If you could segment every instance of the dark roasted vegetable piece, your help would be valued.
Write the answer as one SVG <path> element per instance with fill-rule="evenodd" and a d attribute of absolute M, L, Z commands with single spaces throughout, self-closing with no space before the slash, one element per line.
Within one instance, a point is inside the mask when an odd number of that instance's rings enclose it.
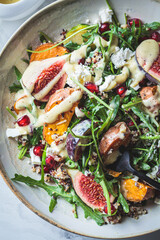
<path fill-rule="evenodd" d="M 87 141 L 87 138 L 83 138 L 83 136 L 87 135 L 90 131 L 91 121 L 89 120 L 84 120 L 77 124 L 72 130 L 72 134 L 70 133 L 68 134 L 67 139 L 67 147 L 66 145 L 67 151 L 69 156 L 72 160 L 77 161 L 80 159 L 82 152 L 82 147 L 78 145 L 81 143 L 83 143 Z"/>

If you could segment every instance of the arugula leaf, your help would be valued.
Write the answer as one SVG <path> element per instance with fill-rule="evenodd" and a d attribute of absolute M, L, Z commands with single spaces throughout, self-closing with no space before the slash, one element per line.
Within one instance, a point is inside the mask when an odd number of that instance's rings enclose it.
<path fill-rule="evenodd" d="M 55 205 L 56 207 L 57 202 L 57 198 L 55 198 L 54 195 L 51 199 L 49 207 L 49 211 L 52 212 L 53 212 Z"/>
<path fill-rule="evenodd" d="M 33 135 L 31 136 L 28 135 L 29 144 L 32 146 L 34 146 L 38 144 L 40 143 L 38 142 L 42 139 L 43 133 L 43 126 L 36 128 L 34 128 L 33 133 Z"/>
<path fill-rule="evenodd" d="M 39 34 L 39 36 L 41 43 L 45 43 L 52 42 L 53 43 L 52 39 L 46 34 L 44 32 L 40 31 Z"/>
<path fill-rule="evenodd" d="M 119 193 L 119 196 L 117 202 L 119 202 L 122 206 L 123 209 L 125 213 L 129 213 L 129 207 L 127 202 L 121 193 Z"/>
<path fill-rule="evenodd" d="M 22 74 L 21 73 L 16 66 L 14 66 L 14 70 L 17 77 L 17 80 L 20 81 L 22 77 Z"/>
<path fill-rule="evenodd" d="M 18 92 L 18 91 L 22 89 L 22 88 L 21 84 L 14 83 L 10 86 L 9 87 L 10 93 Z"/>
<path fill-rule="evenodd" d="M 148 127 L 150 131 L 156 133 L 156 131 L 152 125 L 153 124 L 150 124 L 146 117 L 147 114 L 145 114 L 141 111 L 140 110 L 140 109 L 134 106 L 135 107 L 131 107 L 131 109 L 134 113 L 134 114 L 138 116 L 142 122 L 147 126 L 145 127 Z"/>
<path fill-rule="evenodd" d="M 22 89 L 22 87 L 20 83 L 13 83 L 11 86 L 9 86 L 10 93 L 17 92 Z M 22 77 L 22 74 L 21 73 L 15 65 L 14 67 L 14 71 L 16 75 L 17 79 L 18 82 L 19 82 Z"/>
<path fill-rule="evenodd" d="M 63 46 L 65 47 L 71 51 L 76 50 L 80 48 L 80 47 L 81 46 L 76 43 L 72 43 L 74 42 L 70 41 Z"/>
<path fill-rule="evenodd" d="M 153 31 L 160 29 L 160 22 L 154 22 L 150 23 L 147 23 L 142 26 L 142 31 L 144 30 L 148 30 L 146 31 L 151 30 L 155 30 Z"/>
<path fill-rule="evenodd" d="M 14 181 L 25 183 L 27 185 L 31 187 L 36 186 L 41 188 L 45 190 L 50 196 L 61 197 L 67 201 L 72 204 L 75 203 L 79 206 L 84 210 L 85 217 L 90 217 L 94 220 L 95 220 L 98 225 L 100 225 L 104 224 L 104 221 L 103 216 L 100 212 L 96 212 L 94 211 L 81 200 L 76 194 L 73 188 L 72 190 L 71 188 L 70 192 L 65 192 L 65 191 L 62 186 L 58 185 L 48 185 L 40 180 L 39 181 L 31 178 L 29 177 L 25 177 L 21 175 L 15 174 L 15 177 L 11 179 Z M 51 201 L 50 206 L 50 210 L 52 210 L 54 204 Z"/>
<path fill-rule="evenodd" d="M 22 144 L 21 149 L 18 155 L 18 158 L 21 159 L 24 157 L 28 149 L 28 146 L 23 146 Z M 19 148 L 20 150 L 20 145 Z"/>
<path fill-rule="evenodd" d="M 95 220 L 98 225 L 103 225 L 104 223 L 103 215 L 99 212 L 97 210 L 96 212 L 91 209 L 91 208 L 84 204 L 84 202 L 75 194 L 74 193 L 74 198 L 78 206 L 79 206 L 84 210 L 85 218 L 90 217 L 94 220 Z"/>

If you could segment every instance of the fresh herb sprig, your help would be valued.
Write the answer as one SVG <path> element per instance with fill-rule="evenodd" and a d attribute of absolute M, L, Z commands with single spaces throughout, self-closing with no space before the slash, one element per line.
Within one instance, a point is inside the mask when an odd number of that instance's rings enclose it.
<path fill-rule="evenodd" d="M 16 66 L 12 67 L 14 68 L 14 72 L 15 72 L 17 78 L 17 82 L 12 84 L 13 85 L 9 86 L 10 93 L 18 92 L 18 91 L 22 89 L 22 87 L 20 83 L 20 79 L 22 78 L 22 74 L 21 73 Z"/>

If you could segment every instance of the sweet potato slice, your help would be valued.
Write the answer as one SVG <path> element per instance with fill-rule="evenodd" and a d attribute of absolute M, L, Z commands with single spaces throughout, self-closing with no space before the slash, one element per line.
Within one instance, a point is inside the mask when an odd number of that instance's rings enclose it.
<path fill-rule="evenodd" d="M 78 101 L 76 104 L 75 102 L 73 106 L 68 112 L 64 112 L 64 113 L 59 115 L 58 119 L 53 123 L 47 124 L 46 122 L 44 125 L 43 132 L 43 136 L 46 142 L 51 145 L 51 144 L 53 141 L 52 135 L 56 134 L 60 136 L 64 134 L 68 127 L 75 110 L 75 107 L 78 106 Z M 74 90 L 75 89 L 69 88 L 64 88 L 66 89 L 61 89 L 57 91 L 50 97 L 49 101 L 46 106 L 45 110 L 46 112 L 50 111 L 53 107 L 61 102 L 71 94 Z"/>
<path fill-rule="evenodd" d="M 20 100 L 27 97 L 25 94 L 24 96 L 23 96 L 18 99 L 17 100 L 14 104 L 14 110 L 18 115 L 19 113 L 20 110 L 16 108 L 18 107 L 16 106 Z M 26 108 L 24 106 L 24 109 L 20 109 L 23 110 Z"/>
<path fill-rule="evenodd" d="M 155 190 L 151 187 L 144 183 L 139 182 L 135 181 L 132 179 L 124 179 L 126 180 L 122 180 L 121 185 L 121 191 L 126 200 L 128 200 L 132 202 L 140 202 L 146 200 L 150 198 L 153 198 L 155 194 Z"/>
<path fill-rule="evenodd" d="M 116 178 L 120 176 L 122 173 L 123 172 L 117 172 L 113 170 L 109 169 L 107 171 L 108 174 Z"/>
<path fill-rule="evenodd" d="M 130 131 L 125 122 L 120 122 L 118 123 L 112 127 L 105 133 L 100 142 L 99 149 L 100 149 L 100 153 L 104 156 L 106 156 L 110 150 L 116 151 L 115 150 L 119 149 L 120 146 L 127 146 L 129 142 L 130 135 Z"/>
<path fill-rule="evenodd" d="M 60 56 L 64 55 L 64 54 L 68 53 L 68 51 L 65 47 L 61 46 L 57 46 L 57 47 L 51 49 L 47 51 L 38 53 L 32 53 L 30 59 L 30 64 L 33 61 L 38 61 L 43 60 L 49 58 Z M 42 51 L 47 49 L 55 45 L 52 43 L 46 43 L 44 44 L 43 44 L 39 46 L 34 50 L 37 51 Z"/>

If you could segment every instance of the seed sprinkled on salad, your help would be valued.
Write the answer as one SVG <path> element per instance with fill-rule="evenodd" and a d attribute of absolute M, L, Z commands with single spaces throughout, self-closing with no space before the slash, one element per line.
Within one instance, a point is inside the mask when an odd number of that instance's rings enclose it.
<path fill-rule="evenodd" d="M 30 46 L 27 50 L 29 59 L 23 59 L 26 65 L 26 69 L 23 74 L 14 65 L 14 70 L 17 77 L 17 82 L 13 83 L 9 88 L 11 94 L 15 94 L 15 101 L 12 106 L 6 108 L 13 118 L 14 128 L 8 128 L 6 132 L 7 137 L 18 139 L 19 159 L 29 158 L 33 174 L 38 174 L 39 180 L 26 176 L 15 174 L 13 181 L 24 183 L 31 187 L 38 187 L 44 189 L 51 197 L 49 209 L 51 213 L 58 202 L 58 198 L 62 198 L 72 204 L 74 215 L 78 219 L 77 207 L 81 207 L 86 217 L 91 217 L 99 226 L 108 223 L 114 224 L 121 222 L 124 217 L 132 217 L 138 219 L 139 215 L 146 214 L 147 210 L 143 208 L 143 201 L 151 199 L 157 203 L 160 202 L 158 191 L 153 185 L 146 182 L 129 171 L 115 168 L 127 151 L 130 157 L 130 163 L 135 170 L 135 174 L 141 172 L 159 184 L 160 180 L 160 120 L 159 116 L 160 108 L 160 32 L 160 22 L 145 23 L 145 19 L 125 15 L 125 22 L 121 25 L 114 11 L 106 0 L 108 6 L 99 10 L 97 24 L 92 24 L 90 20 L 85 20 L 92 25 L 78 23 L 70 29 L 63 29 L 62 34 L 64 40 L 55 42 L 44 32 L 40 32 L 39 36 L 41 44 L 34 49 Z"/>

